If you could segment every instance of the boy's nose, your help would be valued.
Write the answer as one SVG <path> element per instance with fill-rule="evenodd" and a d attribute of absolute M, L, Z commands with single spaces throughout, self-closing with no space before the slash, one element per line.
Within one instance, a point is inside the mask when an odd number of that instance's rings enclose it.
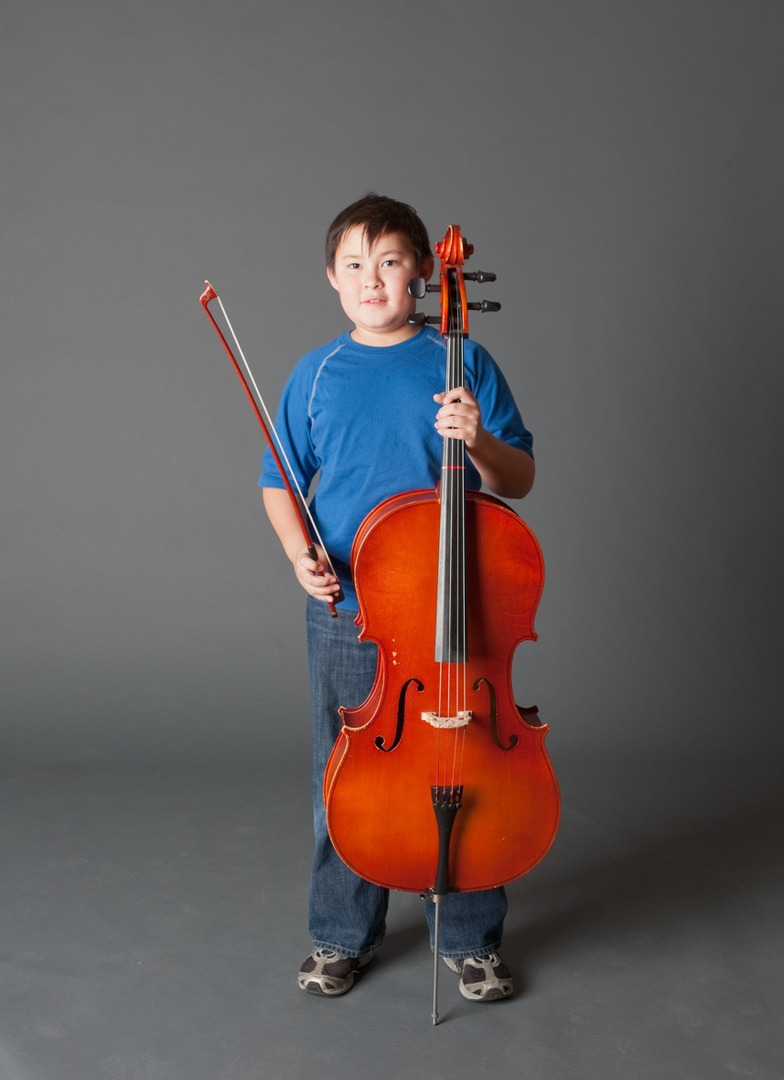
<path fill-rule="evenodd" d="M 381 285 L 380 275 L 374 269 L 368 269 L 365 275 L 364 285 L 368 288 L 375 288 Z"/>

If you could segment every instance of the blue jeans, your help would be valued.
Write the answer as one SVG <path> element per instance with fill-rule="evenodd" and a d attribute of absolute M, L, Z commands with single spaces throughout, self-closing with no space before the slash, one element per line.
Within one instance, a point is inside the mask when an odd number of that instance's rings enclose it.
<path fill-rule="evenodd" d="M 359 878 L 344 864 L 334 850 L 328 834 L 323 796 L 323 779 L 328 759 L 342 726 L 338 706 L 354 707 L 365 701 L 375 679 L 377 646 L 358 642 L 353 612 L 339 609 L 338 619 L 332 618 L 326 604 L 308 596 L 306 618 L 313 721 L 313 799 L 315 846 L 310 892 L 310 933 L 315 947 L 330 948 L 345 956 L 358 957 L 371 953 L 384 941 L 389 891 Z M 441 902 L 439 953 L 457 960 L 499 949 L 507 907 L 506 893 L 502 887 L 489 890 L 446 894 Z M 434 904 L 426 901 L 425 912 L 433 941 Z"/>

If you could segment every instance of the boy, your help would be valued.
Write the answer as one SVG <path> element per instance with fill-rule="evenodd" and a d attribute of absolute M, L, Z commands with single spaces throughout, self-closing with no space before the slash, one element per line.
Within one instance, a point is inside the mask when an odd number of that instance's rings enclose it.
<path fill-rule="evenodd" d="M 411 206 L 371 193 L 343 210 L 328 229 L 326 249 L 327 274 L 353 329 L 301 358 L 283 391 L 276 427 L 303 492 L 320 472 L 311 509 L 327 552 L 318 548 L 316 561 L 308 557 L 295 513 L 269 454 L 265 458 L 260 479 L 266 511 L 308 599 L 306 616 L 313 717 L 313 788 L 315 847 L 310 896 L 310 931 L 314 948 L 301 967 L 297 981 L 302 990 L 327 996 L 345 994 L 383 941 L 388 892 L 357 877 L 337 856 L 328 837 L 322 789 L 324 769 L 341 727 L 338 707 L 360 705 L 374 682 L 377 651 L 372 643 L 358 643 L 354 618 L 359 607 L 348 569 L 352 540 L 364 516 L 384 499 L 402 491 L 435 487 L 441 473 L 442 438 L 463 439 L 467 453 L 466 486 L 477 490 L 483 483 L 499 497 L 522 498 L 535 480 L 531 441 L 505 380 L 489 354 L 468 339 L 465 343 L 465 385 L 445 395 L 445 342 L 432 327 L 416 328 L 407 321 L 416 304 L 407 291 L 412 277 L 430 278 L 435 267 L 426 229 Z M 440 951 L 446 964 L 460 975 L 460 992 L 470 1001 L 496 1001 L 512 994 L 511 974 L 498 955 L 507 905 L 503 888 L 445 895 L 442 902 Z M 327 605 L 342 585 L 345 597 L 334 620 Z M 432 939 L 433 904 L 425 905 Z"/>

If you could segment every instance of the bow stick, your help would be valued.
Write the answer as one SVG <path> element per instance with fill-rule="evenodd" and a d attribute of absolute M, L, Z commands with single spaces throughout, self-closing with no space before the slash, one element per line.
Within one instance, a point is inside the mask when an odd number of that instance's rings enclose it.
<path fill-rule="evenodd" d="M 229 357 L 262 429 L 265 439 L 295 511 L 310 559 L 317 560 L 317 554 L 305 515 L 319 544 L 326 554 L 326 549 L 265 403 L 221 299 L 209 281 L 205 281 L 205 289 L 200 298 L 200 302 Z M 213 299 L 217 302 L 242 362 L 242 368 L 208 306 Z M 335 604 L 344 599 L 342 590 L 327 604 L 332 616 L 337 617 Z M 330 571 L 337 576 L 327 554 Z"/>

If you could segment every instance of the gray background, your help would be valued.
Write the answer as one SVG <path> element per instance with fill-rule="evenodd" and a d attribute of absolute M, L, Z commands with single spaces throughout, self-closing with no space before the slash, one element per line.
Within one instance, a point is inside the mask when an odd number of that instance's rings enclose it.
<path fill-rule="evenodd" d="M 497 271 L 501 315 L 475 318 L 471 329 L 501 361 L 535 437 L 539 479 L 523 510 L 542 543 L 549 572 L 534 645 L 521 650 L 520 697 L 538 701 L 559 743 L 616 753 L 739 754 L 749 764 L 782 744 L 777 699 L 781 629 L 782 152 L 781 7 L 775 3 L 489 3 L 399 3 L 383 10 L 358 3 L 50 3 L 33 0 L 3 17 L 3 352 L 1 404 L 3 745 L 6 761 L 159 761 L 276 754 L 305 739 L 299 594 L 262 513 L 256 480 L 261 434 L 197 301 L 207 276 L 220 291 L 271 406 L 295 358 L 346 325 L 323 271 L 322 236 L 335 211 L 371 187 L 413 202 L 437 238 L 455 220 L 476 246 L 475 265 Z"/>
<path fill-rule="evenodd" d="M 497 271 L 501 314 L 475 318 L 471 329 L 503 366 L 535 438 L 538 484 L 520 509 L 541 540 L 549 575 L 537 622 L 539 641 L 520 650 L 514 674 L 520 700 L 540 705 L 567 808 L 665 849 L 678 830 L 713 829 L 710 852 L 724 868 L 727 821 L 759 837 L 780 792 L 782 353 L 784 102 L 781 74 L 784 9 L 777 0 L 419 2 L 147 3 L 30 0 L 4 13 L 0 26 L 2 132 L 2 366 L 0 370 L 1 753 L 13 806 L 58 816 L 52 777 L 104 777 L 121 768 L 167 779 L 187 769 L 219 777 L 248 767 L 305 793 L 309 736 L 300 593 L 263 513 L 256 482 L 262 438 L 234 375 L 197 303 L 206 276 L 219 289 L 271 406 L 297 356 L 346 327 L 322 266 L 322 234 L 336 211 L 371 188 L 413 202 L 436 238 L 455 221 L 476 246 L 475 267 Z M 595 880 L 593 862 L 613 861 L 596 835 L 567 830 L 542 871 L 556 876 L 546 904 Z M 151 1052 L 95 1067 L 95 1077 L 180 1077 Z M 628 1060 L 622 1034 L 602 1066 L 604 1077 L 659 1076 Z M 748 1046 L 729 1072 L 769 1076 Z M 72 1052 L 74 1075 L 93 1076 L 84 1044 Z M 584 1075 L 557 1069 L 551 1052 L 536 1076 Z M 204 1077 L 254 1075 L 222 1062 Z M 771 873 L 767 857 L 745 872 L 759 882 Z M 29 794 L 28 780 L 47 789 L 47 810 Z M 27 859 L 37 839 L 12 828 Z M 290 1059 L 268 1075 L 300 1075 Z M 30 877 L 19 870 L 20 912 Z M 61 1057 L 46 1078 L 68 1076 Z M 708 1056 L 704 1076 L 725 1075 Z M 293 834 L 305 845 L 306 814 Z M 680 1075 L 703 1076 L 693 1061 Z"/>

